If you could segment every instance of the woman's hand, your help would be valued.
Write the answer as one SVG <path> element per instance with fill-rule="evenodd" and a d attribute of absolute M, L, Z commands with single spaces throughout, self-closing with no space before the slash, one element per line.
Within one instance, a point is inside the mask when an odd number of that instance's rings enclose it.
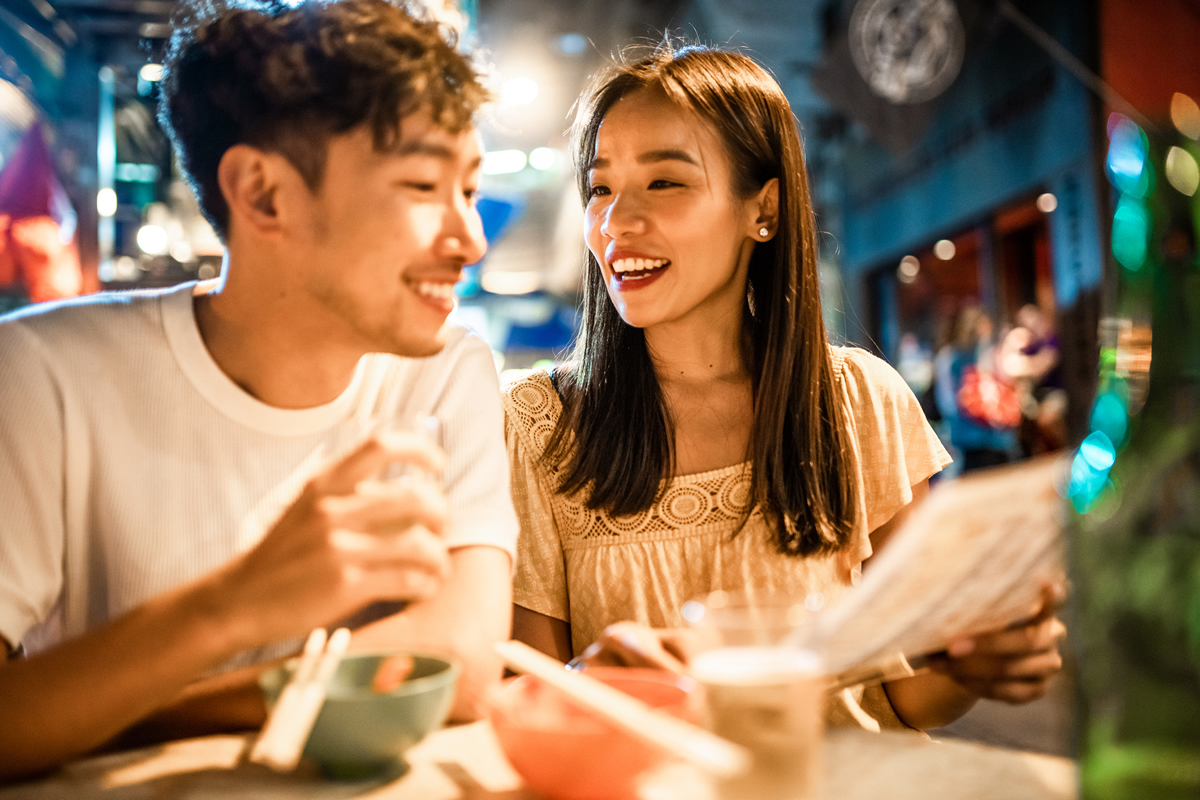
<path fill-rule="evenodd" d="M 948 677 L 976 696 L 1017 704 L 1029 702 L 1043 696 L 1051 679 L 1060 671 L 1063 663 L 1058 648 L 1058 641 L 1067 631 L 1054 613 L 1064 594 L 1061 586 L 1046 585 L 1043 589 L 1041 606 L 1033 618 L 1022 624 L 985 634 L 954 640 L 948 646 L 946 652 L 930 658 L 930 667 L 934 672 Z"/>
<path fill-rule="evenodd" d="M 707 648 L 700 632 L 688 629 L 653 629 L 635 622 L 624 621 L 606 627 L 597 641 L 590 645 L 570 663 L 576 668 L 603 666 L 638 667 L 666 670 L 678 674 L 683 674 L 691 657 Z"/>

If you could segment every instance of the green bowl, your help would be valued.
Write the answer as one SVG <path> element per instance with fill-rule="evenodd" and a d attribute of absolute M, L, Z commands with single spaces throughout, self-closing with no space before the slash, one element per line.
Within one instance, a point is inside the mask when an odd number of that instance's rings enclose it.
<path fill-rule="evenodd" d="M 356 653 L 344 657 L 329 685 L 324 704 L 304 749 L 304 755 L 317 763 L 327 777 L 342 780 L 356 780 L 403 772 L 407 768 L 403 759 L 404 752 L 442 724 L 450 711 L 460 668 L 456 662 L 437 656 L 413 653 L 414 667 L 409 677 L 391 693 L 376 693 L 370 686 L 380 662 L 396 653 Z M 259 681 L 269 708 L 273 706 L 298 662 L 293 659 L 262 674 Z"/>

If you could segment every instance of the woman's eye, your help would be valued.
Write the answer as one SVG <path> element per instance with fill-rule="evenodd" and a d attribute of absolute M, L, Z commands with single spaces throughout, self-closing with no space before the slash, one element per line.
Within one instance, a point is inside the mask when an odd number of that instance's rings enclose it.
<path fill-rule="evenodd" d="M 680 186 L 681 184 L 671 181 L 663 179 L 658 179 L 650 183 L 649 188 L 652 189 L 671 188 Z"/>
<path fill-rule="evenodd" d="M 430 192 L 434 191 L 436 187 L 434 183 L 419 182 L 415 181 L 408 181 L 403 184 L 406 188 L 409 188 L 421 192 Z"/>
<path fill-rule="evenodd" d="M 589 198 L 608 195 L 610 192 L 607 186 L 599 185 L 594 185 L 589 188 L 588 193 Z"/>

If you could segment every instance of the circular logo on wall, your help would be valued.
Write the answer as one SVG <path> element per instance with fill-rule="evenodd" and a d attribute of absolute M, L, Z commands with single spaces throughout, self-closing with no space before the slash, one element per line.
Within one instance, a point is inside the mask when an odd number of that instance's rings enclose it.
<path fill-rule="evenodd" d="M 855 7 L 849 23 L 850 52 L 857 70 L 874 93 L 896 104 L 924 102 L 938 96 L 953 82 L 961 67 L 965 51 L 965 33 L 961 19 L 953 0 L 860 0 Z"/>

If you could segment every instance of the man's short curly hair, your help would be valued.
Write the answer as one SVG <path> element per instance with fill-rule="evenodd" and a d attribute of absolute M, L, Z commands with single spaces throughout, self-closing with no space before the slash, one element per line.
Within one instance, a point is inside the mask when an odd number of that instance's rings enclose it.
<path fill-rule="evenodd" d="M 218 184 L 218 166 L 227 149 L 239 143 L 282 154 L 297 169 L 311 189 L 318 189 L 323 176 L 328 138 L 366 123 L 373 132 L 375 147 L 382 151 L 398 143 L 402 118 L 427 106 L 438 124 L 455 133 L 465 129 L 487 96 L 479 71 L 456 49 L 454 32 L 390 0 L 306 0 L 298 5 L 277 0 L 194 0 L 177 20 L 164 66 L 160 120 L 173 141 L 202 210 L 223 240 L 228 235 L 229 209 Z"/>

